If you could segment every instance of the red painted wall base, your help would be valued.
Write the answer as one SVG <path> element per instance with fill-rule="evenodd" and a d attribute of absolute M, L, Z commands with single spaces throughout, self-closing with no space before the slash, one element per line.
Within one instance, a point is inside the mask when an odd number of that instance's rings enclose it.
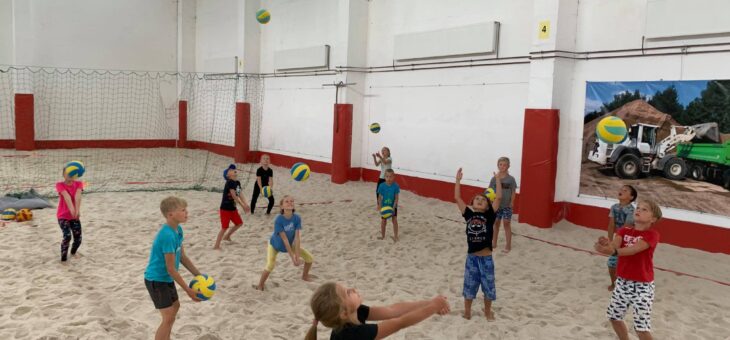
<path fill-rule="evenodd" d="M 688 248 L 693 248 L 711 252 L 730 254 L 730 229 L 726 228 L 670 219 L 663 218 L 654 227 L 660 234 L 660 242 Z M 606 230 L 609 220 L 608 215 L 610 209 L 566 202 L 562 203 L 564 207 L 565 218 L 572 223 L 590 228 L 602 230 Z"/>

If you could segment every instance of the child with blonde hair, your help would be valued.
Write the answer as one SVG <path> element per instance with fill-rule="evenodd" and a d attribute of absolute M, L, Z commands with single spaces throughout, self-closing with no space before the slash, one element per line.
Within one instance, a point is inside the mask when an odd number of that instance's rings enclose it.
<path fill-rule="evenodd" d="M 628 330 L 623 320 L 630 306 L 633 306 L 634 318 L 634 328 L 640 340 L 652 340 L 651 329 L 651 314 L 655 292 L 653 261 L 654 252 L 658 244 L 660 235 L 652 226 L 663 216 L 660 208 L 654 201 L 645 199 L 639 202 L 635 210 L 633 226 L 626 225 L 618 230 L 612 240 L 604 236 L 600 237 L 594 245 L 595 250 L 601 253 L 618 257 L 616 281 L 607 310 L 607 315 L 617 336 L 622 340 L 629 340 Z"/>
<path fill-rule="evenodd" d="M 445 315 L 451 310 L 445 297 L 439 295 L 430 300 L 397 303 L 389 306 L 369 306 L 362 304 L 362 299 L 355 288 L 348 288 L 340 284 L 330 282 L 322 285 L 314 293 L 310 301 L 310 306 L 315 317 L 312 325 L 306 335 L 305 340 L 316 340 L 318 322 L 333 330 L 329 339 L 339 340 L 352 339 L 365 340 L 382 339 L 403 329 L 416 324 L 435 314 Z M 366 324 L 366 321 L 383 321 L 379 323 Z"/>
<path fill-rule="evenodd" d="M 148 264 L 144 274 L 144 282 L 155 307 L 159 310 L 162 317 L 161 323 L 155 334 L 155 340 L 163 340 L 170 339 L 171 331 L 180 305 L 175 284 L 176 282 L 192 300 L 196 302 L 200 301 L 195 291 L 187 285 L 178 270 L 181 263 L 194 276 L 202 275 L 185 253 L 183 244 L 184 234 L 181 224 L 188 220 L 187 202 L 183 199 L 176 197 L 167 197 L 160 204 L 161 213 L 166 218 L 166 223 L 162 225 L 153 242 Z"/>
<path fill-rule="evenodd" d="M 270 157 L 267 153 L 261 156 L 260 162 L 261 166 L 256 170 L 256 182 L 253 190 L 250 207 L 251 214 L 254 214 L 258 197 L 263 190 L 264 187 L 269 186 L 273 193 L 274 182 L 273 175 L 273 170 L 269 167 L 270 163 Z M 268 202 L 266 214 L 269 215 L 274 205 L 275 199 L 273 194 L 267 198 Z"/>
<path fill-rule="evenodd" d="M 377 211 L 380 213 L 382 208 L 387 206 L 392 208 L 393 212 L 390 218 L 392 222 L 394 235 L 393 238 L 394 242 L 398 242 L 399 238 L 398 234 L 399 228 L 397 216 L 398 216 L 398 206 L 400 194 L 400 187 L 395 181 L 395 172 L 391 169 L 387 169 L 385 172 L 385 182 L 380 184 L 377 191 L 378 199 Z M 381 235 L 379 239 L 384 239 L 388 218 L 383 218 L 381 215 Z"/>
<path fill-rule="evenodd" d="M 500 181 L 502 188 L 503 196 L 498 209 L 496 209 L 496 222 L 494 226 L 494 231 L 492 244 L 492 248 L 496 248 L 497 244 L 500 226 L 502 224 L 504 225 L 506 245 L 502 253 L 510 253 L 512 244 L 511 221 L 517 184 L 515 178 L 509 174 L 510 162 L 509 157 L 500 157 L 498 160 L 498 167 L 499 171 L 493 176 L 488 186 L 496 190 L 496 183 Z"/>
<path fill-rule="evenodd" d="M 267 255 L 266 266 L 261 275 L 260 280 L 258 285 L 254 286 L 255 289 L 263 291 L 265 283 L 275 266 L 278 253 L 283 252 L 289 254 L 294 266 L 300 266 L 303 260 L 304 264 L 302 276 L 302 280 L 306 281 L 310 281 L 309 272 L 313 263 L 313 256 L 305 249 L 301 247 L 301 232 L 302 226 L 301 217 L 295 213 L 294 200 L 291 196 L 285 195 L 280 202 L 281 211 L 279 216 L 277 216 L 274 223 L 275 227 L 270 239 L 267 249 Z"/>
<path fill-rule="evenodd" d="M 84 187 L 84 183 L 76 180 L 68 175 L 65 166 L 62 171 L 64 180 L 56 183 L 56 190 L 59 195 L 59 201 L 57 209 L 57 217 L 59 225 L 62 231 L 63 237 L 61 244 L 61 262 L 67 261 L 69 244 L 73 235 L 73 242 L 70 253 L 73 257 L 77 257 L 77 253 L 82 241 L 82 229 L 80 219 L 80 211 L 82 199 L 82 194 Z"/>
<path fill-rule="evenodd" d="M 384 146 L 381 150 L 382 151 L 372 154 L 373 159 L 376 166 L 380 166 L 381 169 L 378 181 L 376 185 L 376 200 L 379 198 L 377 191 L 381 183 L 386 182 L 386 171 L 392 168 L 392 160 L 390 150 L 389 148 Z"/>

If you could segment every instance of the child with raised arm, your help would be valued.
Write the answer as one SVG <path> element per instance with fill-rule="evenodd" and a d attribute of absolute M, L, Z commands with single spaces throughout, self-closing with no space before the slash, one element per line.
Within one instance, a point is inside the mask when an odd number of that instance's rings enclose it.
<path fill-rule="evenodd" d="M 502 197 L 502 189 L 500 180 L 496 182 L 496 197 L 494 202 L 489 202 L 488 198 L 483 195 L 477 195 L 472 198 L 471 203 L 472 207 L 467 206 L 461 197 L 460 182 L 463 176 L 461 167 L 459 168 L 456 175 L 454 191 L 455 200 L 460 212 L 466 221 L 466 234 L 468 250 L 465 266 L 463 293 L 465 310 L 463 316 L 466 320 L 471 318 L 471 307 L 480 286 L 484 295 L 484 312 L 487 320 L 492 322 L 495 318 L 491 310 L 492 301 L 496 300 L 494 265 L 492 257 L 492 241 L 493 227 L 496 217 L 495 211 L 499 208 Z"/>
<path fill-rule="evenodd" d="M 392 221 L 394 234 L 393 238 L 394 242 L 398 242 L 399 238 L 398 233 L 398 222 L 397 218 L 399 197 L 400 189 L 397 183 L 395 183 L 395 172 L 391 169 L 387 169 L 385 172 L 385 182 L 380 184 L 377 191 L 378 197 L 378 203 L 377 210 L 380 214 L 381 209 L 386 206 L 393 208 L 393 213 L 390 218 Z M 380 239 L 385 239 L 385 232 L 388 218 L 381 218 L 381 235 Z"/>
<path fill-rule="evenodd" d="M 389 147 L 383 147 L 381 152 L 372 154 L 374 161 L 375 165 L 380 167 L 381 169 L 378 181 L 376 185 L 376 202 L 378 199 L 378 195 L 377 191 L 381 183 L 385 182 L 386 171 L 389 169 L 392 169 L 392 160 Z"/>
<path fill-rule="evenodd" d="M 313 256 L 305 249 L 301 247 L 301 232 L 302 226 L 301 217 L 295 213 L 294 200 L 291 196 L 285 195 L 280 202 L 281 209 L 280 214 L 275 220 L 275 229 L 271 236 L 267 249 L 267 255 L 266 266 L 263 271 L 258 285 L 254 286 L 255 289 L 263 291 L 265 283 L 275 266 L 278 253 L 283 252 L 289 254 L 294 266 L 302 265 L 302 259 L 304 263 L 302 276 L 302 280 L 306 281 L 310 281 L 309 272 L 313 263 Z"/>
<path fill-rule="evenodd" d="M 259 195 L 262 191 L 264 187 L 269 186 L 273 190 L 274 185 L 273 174 L 273 170 L 269 167 L 270 163 L 270 156 L 264 153 L 261 157 L 260 163 L 261 165 L 256 172 L 256 182 L 254 186 L 250 207 L 251 214 L 253 214 L 256 207 L 256 203 Z M 268 199 L 266 214 L 269 215 L 274 205 L 274 198 L 273 193 Z"/>
<path fill-rule="evenodd" d="M 162 318 L 161 323 L 155 334 L 155 340 L 163 340 L 170 339 L 171 331 L 180 305 L 175 285 L 176 282 L 194 302 L 200 301 L 195 291 L 189 287 L 178 271 L 180 262 L 194 276 L 201 275 L 191 260 L 186 256 L 183 244 L 184 234 L 181 224 L 187 221 L 188 216 L 186 200 L 175 197 L 167 197 L 160 203 L 160 209 L 166 220 L 158 232 L 153 242 L 148 264 L 144 274 L 145 285 L 156 309 L 160 311 Z"/>
<path fill-rule="evenodd" d="M 614 234 L 625 225 L 633 225 L 634 206 L 632 204 L 637 197 L 637 192 L 635 188 L 630 185 L 623 185 L 619 191 L 618 194 L 619 203 L 613 205 L 610 209 L 609 216 L 610 220 L 607 229 L 609 243 L 613 240 Z M 616 276 L 616 268 L 619 257 L 611 255 L 608 259 L 607 264 L 611 283 L 608 287 L 609 292 L 613 290 L 615 286 Z"/>
<path fill-rule="evenodd" d="M 214 249 L 219 250 L 220 249 L 221 240 L 231 241 L 231 235 L 243 225 L 243 222 L 236 207 L 237 202 L 243 209 L 243 213 L 248 213 L 250 208 L 246 203 L 241 193 L 241 185 L 237 178 L 236 166 L 232 163 L 223 173 L 224 178 L 226 179 L 219 211 L 221 223 L 221 228 L 217 236 Z M 231 221 L 234 223 L 234 228 L 228 229 Z"/>
<path fill-rule="evenodd" d="M 617 231 L 612 241 L 602 235 L 594 245 L 595 250 L 603 254 L 616 256 L 619 258 L 616 272 L 617 278 L 607 310 L 607 315 L 617 336 L 622 340 L 629 340 L 628 330 L 623 320 L 629 307 L 633 305 L 634 318 L 634 328 L 640 340 L 651 340 L 651 312 L 655 293 L 653 262 L 653 255 L 660 237 L 659 233 L 651 227 L 662 217 L 661 208 L 653 201 L 644 199 L 639 202 L 635 210 L 633 227 L 626 225 Z"/>
<path fill-rule="evenodd" d="M 435 314 L 443 315 L 449 313 L 450 309 L 446 298 L 439 295 L 430 300 L 397 303 L 389 306 L 369 306 L 362 304 L 362 299 L 355 288 L 348 288 L 340 284 L 330 282 L 322 285 L 315 291 L 310 301 L 310 306 L 315 317 L 312 325 L 306 335 L 305 340 L 316 340 L 318 322 L 333 330 L 329 339 L 338 340 L 365 340 L 382 339 L 403 329 L 416 324 Z M 379 323 L 366 324 L 366 321 L 383 321 Z"/>
<path fill-rule="evenodd" d="M 494 232 L 492 244 L 492 248 L 496 248 L 497 244 L 500 226 L 502 224 L 504 225 L 506 245 L 502 253 L 509 253 L 511 250 L 511 241 L 512 237 L 511 228 L 511 221 L 513 210 L 516 186 L 517 186 L 515 178 L 509 174 L 510 160 L 506 157 L 500 157 L 498 160 L 498 166 L 499 172 L 490 180 L 489 187 L 496 189 L 496 183 L 500 181 L 502 188 L 503 194 L 501 202 L 499 207 L 496 211 L 496 222 L 494 228 Z"/>
<path fill-rule="evenodd" d="M 75 180 L 66 173 L 66 166 L 62 172 L 64 180 L 56 183 L 56 190 L 59 194 L 59 203 L 57 209 L 57 219 L 62 232 L 61 253 L 61 262 L 67 261 L 69 244 L 73 235 L 73 243 L 71 246 L 71 256 L 77 258 L 77 253 L 82 241 L 82 229 L 80 219 L 80 213 L 82 198 L 82 193 L 84 186 L 83 182 Z"/>

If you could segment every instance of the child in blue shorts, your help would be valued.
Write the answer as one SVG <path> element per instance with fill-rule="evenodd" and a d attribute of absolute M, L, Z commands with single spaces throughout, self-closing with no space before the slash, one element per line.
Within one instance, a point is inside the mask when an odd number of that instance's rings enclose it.
<path fill-rule="evenodd" d="M 502 224 L 504 225 L 506 245 L 502 252 L 509 253 L 512 245 L 511 240 L 511 220 L 513 212 L 514 200 L 516 196 L 515 192 L 517 185 L 515 178 L 509 174 L 510 162 L 509 157 L 500 157 L 498 160 L 498 166 L 499 172 L 490 180 L 489 187 L 496 190 L 496 183 L 500 182 L 502 189 L 503 195 L 499 206 L 496 210 L 496 222 L 494 226 L 494 231 L 492 244 L 492 248 L 496 248 L 497 244 L 500 226 Z"/>
<path fill-rule="evenodd" d="M 610 220 L 607 228 L 608 238 L 611 243 L 616 232 L 625 225 L 634 225 L 634 220 L 633 218 L 635 210 L 632 204 L 637 198 L 637 191 L 632 185 L 623 185 L 618 193 L 618 197 L 619 203 L 613 205 L 610 209 L 609 216 Z M 609 292 L 614 290 L 616 278 L 617 278 L 616 269 L 619 257 L 611 255 L 608 259 L 607 265 L 611 281 L 611 283 L 608 287 Z"/>
<path fill-rule="evenodd" d="M 490 203 L 488 198 L 481 194 L 473 197 L 471 203 L 471 207 L 467 206 L 461 197 L 460 184 L 463 175 L 460 167 L 457 172 L 454 190 L 455 200 L 460 211 L 466 222 L 466 232 L 468 251 L 465 266 L 463 293 L 465 310 L 463 316 L 466 320 L 471 318 L 471 306 L 480 286 L 484 295 L 484 310 L 486 319 L 491 322 L 495 319 L 491 309 L 492 301 L 496 300 L 494 266 L 492 255 L 493 226 L 496 219 L 495 211 L 499 208 L 502 195 L 502 188 L 500 180 L 496 182 L 496 199 Z"/>

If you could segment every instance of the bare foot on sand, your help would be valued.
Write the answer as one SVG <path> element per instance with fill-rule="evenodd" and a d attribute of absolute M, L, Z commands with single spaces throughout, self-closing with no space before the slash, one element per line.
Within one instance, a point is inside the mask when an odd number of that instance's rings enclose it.
<path fill-rule="evenodd" d="M 485 313 L 485 318 L 486 316 L 487 321 L 495 321 L 495 317 L 493 312 L 491 311 L 487 312 L 489 313 Z"/>

